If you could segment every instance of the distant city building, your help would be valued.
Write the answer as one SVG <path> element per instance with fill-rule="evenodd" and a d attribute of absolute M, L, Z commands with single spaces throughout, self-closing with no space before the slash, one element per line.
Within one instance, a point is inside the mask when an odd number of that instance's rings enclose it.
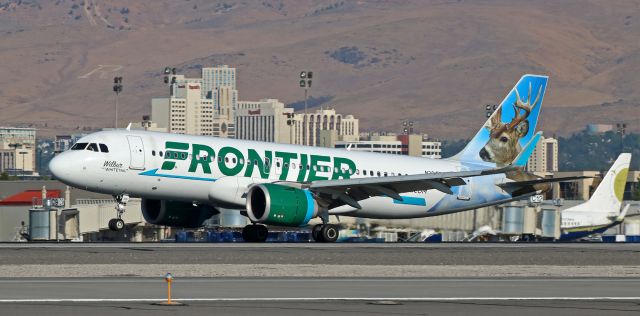
<path fill-rule="evenodd" d="M 339 141 L 335 143 L 335 148 L 343 148 L 352 151 L 361 151 L 413 156 L 434 158 L 438 159 L 441 158 L 441 143 L 437 141 L 430 141 L 427 134 L 421 135 L 417 134 L 407 135 L 403 134 L 399 135 L 392 133 L 373 133 L 366 135 L 361 135 L 360 141 Z"/>
<path fill-rule="evenodd" d="M 324 147 L 332 147 L 337 141 L 357 141 L 359 138 L 359 120 L 350 115 L 337 114 L 335 109 L 319 109 L 312 113 L 304 114 L 295 114 L 293 121 L 293 144 L 313 146 L 320 146 L 322 141 Z"/>
<path fill-rule="evenodd" d="M 291 108 L 286 108 L 284 104 L 275 99 L 263 99 L 259 101 L 239 101 L 235 116 L 236 138 L 240 139 L 281 143 L 291 143 L 293 127 L 294 110 Z"/>
<path fill-rule="evenodd" d="M 54 141 L 54 152 L 56 153 L 60 153 L 70 149 L 79 139 L 86 135 L 87 134 L 76 134 L 72 135 L 56 135 Z"/>
<path fill-rule="evenodd" d="M 529 159 L 526 170 L 530 172 L 540 172 L 542 173 L 558 171 L 558 141 L 554 138 L 547 138 L 541 137 Z"/>
<path fill-rule="evenodd" d="M 14 175 L 32 175 L 36 174 L 35 166 L 36 166 L 36 128 L 8 127 L 0 127 L 0 172 L 5 172 Z"/>
<path fill-rule="evenodd" d="M 158 129 L 166 128 L 169 132 L 173 133 L 222 137 L 235 137 L 235 111 L 237 107 L 238 95 L 236 88 L 236 81 L 235 68 L 230 68 L 225 65 L 216 67 L 202 68 L 202 78 L 186 78 L 182 75 L 172 75 L 170 87 L 170 98 L 154 98 L 151 102 L 152 109 L 151 118 Z"/>

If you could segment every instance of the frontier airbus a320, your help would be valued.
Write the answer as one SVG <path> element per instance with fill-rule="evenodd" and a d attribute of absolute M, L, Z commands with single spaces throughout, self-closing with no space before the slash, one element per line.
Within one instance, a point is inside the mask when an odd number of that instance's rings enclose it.
<path fill-rule="evenodd" d="M 541 133 L 534 132 L 547 83 L 547 76 L 524 75 L 485 124 L 461 153 L 449 159 L 433 159 L 251 141 L 142 131 L 122 130 L 96 132 L 80 139 L 70 150 L 56 156 L 49 164 L 50 170 L 57 179 L 71 186 L 115 196 L 117 216 L 108 223 L 111 229 L 118 230 L 124 227 L 121 216 L 129 197 L 141 197 L 143 216 L 148 223 L 178 227 L 199 227 L 208 218 L 217 213 L 216 207 L 238 209 L 253 222 L 242 230 L 245 241 L 261 242 L 266 240 L 268 231 L 266 225 L 305 227 L 312 218 L 319 216 L 323 223 L 313 227 L 312 234 L 316 241 L 333 242 L 338 238 L 338 226 L 329 224 L 329 215 L 392 219 L 426 217 L 467 210 L 523 198 L 549 190 L 548 181 L 521 171 Z"/>

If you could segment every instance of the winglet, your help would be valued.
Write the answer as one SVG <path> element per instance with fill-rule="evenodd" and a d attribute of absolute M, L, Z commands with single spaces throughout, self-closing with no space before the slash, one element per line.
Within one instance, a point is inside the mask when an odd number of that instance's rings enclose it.
<path fill-rule="evenodd" d="M 542 131 L 536 133 L 514 160 L 511 165 L 518 167 L 525 167 L 538 142 L 542 135 Z"/>

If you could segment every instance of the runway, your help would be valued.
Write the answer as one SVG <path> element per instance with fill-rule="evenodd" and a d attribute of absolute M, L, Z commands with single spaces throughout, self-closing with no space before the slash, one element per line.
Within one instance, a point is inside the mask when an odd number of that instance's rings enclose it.
<path fill-rule="evenodd" d="M 640 245 L 634 244 L 178 244 L 0 244 L 0 308 L 2 314 L 41 315 L 44 311 L 49 315 L 85 314 L 100 315 L 156 315 L 162 313 L 189 315 L 233 314 L 242 315 L 316 315 L 329 313 L 338 315 L 391 314 L 414 315 L 466 314 L 483 315 L 509 314 L 528 315 L 551 314 L 574 315 L 626 315 L 640 312 L 640 266 Z M 188 306 L 172 307 L 151 305 L 166 298 L 166 285 L 162 279 L 165 272 L 174 272 L 173 297 Z"/>
<path fill-rule="evenodd" d="M 16 265 L 31 264 L 51 265 L 56 264 L 312 264 L 341 265 L 533 265 L 575 266 L 580 265 L 599 266 L 624 265 L 635 266 L 640 260 L 640 244 L 567 243 L 529 244 L 479 244 L 459 243 L 427 244 L 344 244 L 288 243 L 252 244 L 245 243 L 219 244 L 139 243 L 111 244 L 37 244 L 15 243 L 13 244 L 0 244 L 0 265 L 12 264 Z"/>
<path fill-rule="evenodd" d="M 236 300 L 246 301 L 267 300 L 305 300 L 309 301 L 330 300 L 392 300 L 396 301 L 449 300 L 565 299 L 602 299 L 639 300 L 640 279 L 606 278 L 545 278 L 541 279 L 531 278 L 490 279 L 486 278 L 347 278 L 182 278 L 173 282 L 173 293 L 176 300 L 193 301 L 213 301 Z M 65 279 L 47 278 L 25 279 L 0 279 L 0 302 L 25 301 L 147 301 L 161 300 L 166 296 L 166 285 L 162 278 L 85 278 Z"/>
<path fill-rule="evenodd" d="M 640 312 L 640 298 L 635 296 L 640 280 L 599 278 L 589 279 L 488 279 L 398 278 L 326 279 L 252 278 L 180 279 L 173 284 L 174 299 L 187 305 L 180 307 L 151 305 L 165 299 L 165 283 L 160 279 L 99 278 L 65 280 L 55 279 L 0 279 L 0 308 L 3 313 L 29 315 L 45 312 L 49 315 L 85 314 L 104 315 L 115 313 L 126 315 L 155 315 L 159 312 L 188 315 L 212 314 L 267 315 L 315 315 L 329 313 L 339 315 L 389 314 L 416 315 L 464 314 L 485 315 L 506 314 L 532 315 L 541 313 L 571 315 L 624 315 Z"/>

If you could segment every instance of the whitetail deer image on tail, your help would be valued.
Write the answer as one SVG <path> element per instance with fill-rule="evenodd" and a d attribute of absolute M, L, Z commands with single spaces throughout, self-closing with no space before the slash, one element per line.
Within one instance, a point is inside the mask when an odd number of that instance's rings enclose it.
<path fill-rule="evenodd" d="M 514 112 L 514 116 L 510 123 L 502 123 L 502 107 L 490 118 L 490 123 L 484 127 L 489 131 L 490 135 L 489 140 L 479 153 L 482 160 L 489 162 L 493 162 L 499 165 L 506 165 L 512 162 L 522 149 L 520 139 L 527 135 L 529 131 L 529 123 L 527 119 L 540 99 L 542 89 L 541 85 L 535 99 L 531 104 L 532 88 L 530 83 L 528 96 L 526 103 L 521 99 L 517 89 L 515 89 L 516 99 L 513 105 Z"/>

